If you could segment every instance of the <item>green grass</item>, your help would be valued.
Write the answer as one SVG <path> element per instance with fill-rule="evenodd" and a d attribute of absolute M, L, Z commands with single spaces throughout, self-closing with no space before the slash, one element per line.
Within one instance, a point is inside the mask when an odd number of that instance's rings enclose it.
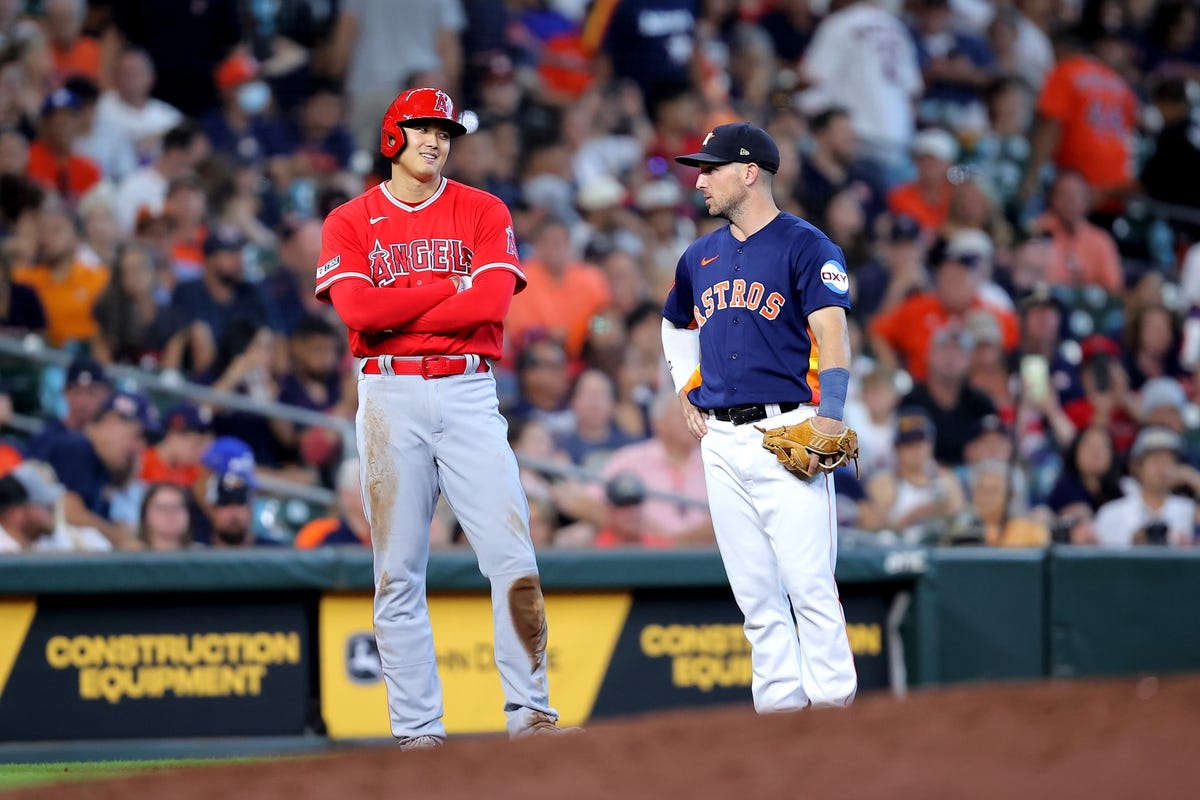
<path fill-rule="evenodd" d="M 85 780 L 96 780 L 126 776 L 135 773 L 146 773 L 200 765 L 222 765 L 253 762 L 261 759 L 245 758 L 224 759 L 180 759 L 74 762 L 0 764 L 0 791 L 64 781 Z"/>

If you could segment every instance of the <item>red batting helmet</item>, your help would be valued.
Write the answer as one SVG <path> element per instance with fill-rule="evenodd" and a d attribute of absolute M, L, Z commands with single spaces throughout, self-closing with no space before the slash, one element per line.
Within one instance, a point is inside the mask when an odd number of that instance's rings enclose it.
<path fill-rule="evenodd" d="M 417 88 L 406 90 L 396 97 L 383 116 L 380 149 L 384 157 L 393 158 L 406 146 L 406 136 L 401 126 L 434 120 L 442 121 L 453 138 L 467 133 L 467 129 L 456 119 L 453 103 L 448 94 L 435 88 Z"/>

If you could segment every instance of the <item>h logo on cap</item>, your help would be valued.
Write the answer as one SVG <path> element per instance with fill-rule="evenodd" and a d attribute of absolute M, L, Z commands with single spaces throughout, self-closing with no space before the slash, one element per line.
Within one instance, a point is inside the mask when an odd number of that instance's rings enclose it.
<path fill-rule="evenodd" d="M 707 146 L 709 142 L 715 135 L 715 131 L 710 131 L 706 136 L 702 142 L 702 147 Z"/>

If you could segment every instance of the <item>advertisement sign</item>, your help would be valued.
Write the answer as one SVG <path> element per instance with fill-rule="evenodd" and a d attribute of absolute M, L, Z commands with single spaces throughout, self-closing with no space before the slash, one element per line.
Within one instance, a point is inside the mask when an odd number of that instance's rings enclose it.
<path fill-rule="evenodd" d="M 303 734 L 309 685 L 307 620 L 301 603 L 260 599 L 241 601 L 207 597 L 190 602 L 165 598 L 42 598 L 38 600 L 0 600 L 0 740 L 22 740 L 277 735 Z"/>
<path fill-rule="evenodd" d="M 686 596 L 671 590 L 641 590 L 635 593 L 631 610 L 595 705 L 594 717 L 634 714 L 652 709 L 750 702 L 752 669 L 749 643 L 743 632 L 743 616 L 728 592 L 719 590 L 689 592 Z M 844 595 L 842 599 L 861 692 L 888 687 L 885 626 L 887 598 L 882 594 Z"/>
<path fill-rule="evenodd" d="M 674 590 L 546 595 L 549 630 L 548 672 L 551 700 L 565 724 L 576 725 L 593 718 L 640 713 L 663 708 L 750 702 L 751 667 L 749 646 L 742 629 L 742 615 L 727 590 Z M 372 629 L 372 597 L 367 594 L 342 594 L 323 597 L 320 610 L 321 708 L 329 735 L 335 739 L 389 737 L 386 695 Z M 446 728 L 449 734 L 503 732 L 505 724 L 499 678 L 492 659 L 492 614 L 488 595 L 431 595 L 428 599 L 443 693 Z M 890 594 L 865 592 L 842 596 L 861 692 L 888 687 L 886 618 Z"/>

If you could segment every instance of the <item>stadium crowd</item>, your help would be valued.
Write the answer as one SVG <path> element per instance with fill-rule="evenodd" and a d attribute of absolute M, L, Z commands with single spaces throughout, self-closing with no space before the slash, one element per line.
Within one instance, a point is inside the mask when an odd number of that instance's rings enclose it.
<path fill-rule="evenodd" d="M 661 307 L 683 248 L 714 225 L 675 154 L 695 151 L 713 125 L 744 118 L 771 131 L 784 158 L 774 183 L 780 207 L 813 221 L 844 249 L 852 284 L 854 365 L 847 422 L 860 434 L 862 462 L 837 474 L 839 524 L 847 543 L 1192 545 L 1200 490 L 1200 141 L 1200 11 L 1186 0 L 299 0 L 168 3 L 151 0 L 0 0 L 0 336 L 67 351 L 70 367 L 42 367 L 10 354 L 0 360 L 0 551 L 370 544 L 358 488 L 358 464 L 330 430 L 144 391 L 111 367 L 138 367 L 223 391 L 353 419 L 356 381 L 339 318 L 312 296 L 323 216 L 388 173 L 378 151 L 380 114 L 400 88 L 441 86 L 477 117 L 477 131 L 454 142 L 448 176 L 499 195 L 511 208 L 528 286 L 512 303 L 497 380 L 527 493 L 537 547 L 683 546 L 712 541 L 700 455 L 671 393 L 659 342 Z M 286 514 L 262 504 L 265 477 L 333 489 L 335 506 Z M 448 507 L 430 530 L 436 547 L 463 543 Z M 8 426 L 16 414 L 45 424 L 36 434 Z"/>

